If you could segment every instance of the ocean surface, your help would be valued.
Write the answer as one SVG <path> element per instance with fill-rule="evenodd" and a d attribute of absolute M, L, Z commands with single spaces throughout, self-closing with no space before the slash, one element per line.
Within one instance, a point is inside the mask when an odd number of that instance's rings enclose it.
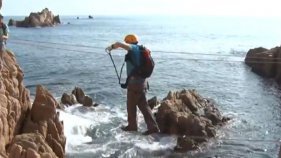
<path fill-rule="evenodd" d="M 22 28 L 10 27 L 10 38 L 6 46 L 13 51 L 24 72 L 24 82 L 31 94 L 32 99 L 35 95 L 36 85 L 43 84 L 59 101 L 64 92 L 71 93 L 75 86 L 79 86 L 100 105 L 96 108 L 85 108 L 80 105 L 70 107 L 61 112 L 61 118 L 64 122 L 65 134 L 67 138 L 66 153 L 68 158 L 125 157 L 189 157 L 204 158 L 208 157 L 231 158 L 276 158 L 280 147 L 281 119 L 280 89 L 272 79 L 265 79 L 253 73 L 243 61 L 248 49 L 259 47 L 272 48 L 281 44 L 281 18 L 221 17 L 160 17 L 139 16 L 135 17 L 107 16 L 99 16 L 89 19 L 85 16 L 67 16 L 61 16 L 62 25 L 46 28 Z M 112 63 L 108 55 L 104 50 L 109 45 L 117 41 L 122 41 L 127 33 L 136 33 L 140 39 L 140 43 L 151 49 L 156 65 L 154 72 L 150 80 L 150 90 L 148 94 L 148 98 L 155 96 L 162 100 L 170 91 L 186 89 L 196 89 L 202 96 L 213 99 L 217 102 L 219 110 L 225 115 L 232 118 L 228 124 L 219 130 L 216 138 L 201 146 L 200 150 L 184 153 L 176 153 L 172 151 L 176 143 L 176 136 L 160 135 L 158 140 L 150 136 L 142 136 L 140 132 L 145 131 L 146 127 L 142 115 L 138 112 L 139 132 L 129 133 L 120 130 L 120 125 L 126 125 L 126 91 L 120 88 Z M 123 61 L 125 52 L 120 49 L 111 53 L 119 71 Z M 23 19 L 23 17 L 12 17 L 18 19 Z M 5 17 L 7 22 L 10 17 Z"/>

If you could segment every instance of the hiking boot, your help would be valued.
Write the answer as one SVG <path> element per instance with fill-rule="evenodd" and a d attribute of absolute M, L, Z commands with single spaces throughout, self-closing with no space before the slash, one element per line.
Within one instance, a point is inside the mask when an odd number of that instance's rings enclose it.
<path fill-rule="evenodd" d="M 131 128 L 128 126 L 124 126 L 120 128 L 124 131 L 137 131 L 137 128 Z"/>
<path fill-rule="evenodd" d="M 161 132 L 157 129 L 153 129 L 155 130 L 148 130 L 141 134 L 144 135 L 149 135 L 154 133 L 158 133 Z"/>

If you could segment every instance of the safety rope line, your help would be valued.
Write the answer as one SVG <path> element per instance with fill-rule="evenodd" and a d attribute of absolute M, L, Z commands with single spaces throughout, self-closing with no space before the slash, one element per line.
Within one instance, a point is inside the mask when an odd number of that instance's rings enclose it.
<path fill-rule="evenodd" d="M 93 51 L 89 51 L 81 50 L 70 49 L 58 47 L 49 46 L 43 45 L 38 45 L 30 43 L 20 42 L 11 42 L 17 44 L 28 45 L 38 47 L 44 48 L 55 49 L 68 51 L 77 52 L 89 53 L 93 53 Z"/>
<path fill-rule="evenodd" d="M 202 53 L 195 53 L 180 51 L 176 52 L 172 51 L 166 51 L 156 50 L 151 51 L 154 52 L 163 53 L 167 53 L 174 54 L 172 53 L 177 54 L 184 54 L 182 55 L 186 54 L 195 55 L 199 55 L 214 56 L 218 56 L 233 57 L 244 57 L 242 56 L 238 56 L 226 54 L 216 54 Z"/>
<path fill-rule="evenodd" d="M 92 46 L 77 44 L 60 43 L 54 42 L 40 41 L 28 40 L 16 38 L 17 39 L 10 39 L 11 42 L 13 42 L 13 40 L 17 41 L 21 41 L 21 42 L 25 41 L 26 42 L 39 43 L 52 44 L 59 45 L 63 45 L 77 47 L 93 48 L 98 49 L 105 49 L 104 47 Z M 202 55 L 219 56 L 236 57 L 244 57 L 242 56 L 238 56 L 223 54 L 216 54 L 200 53 L 194 53 L 178 51 L 179 52 L 171 51 L 165 51 L 157 50 L 153 50 L 153 52 L 164 53 L 168 53 L 173 54 L 171 53 L 178 54 L 185 54 L 198 55 Z"/>
<path fill-rule="evenodd" d="M 212 139 L 212 138 L 217 140 L 228 141 L 243 141 L 258 142 L 264 142 L 277 143 L 281 143 L 281 138 L 279 139 L 274 140 L 272 139 L 273 140 L 267 139 L 255 139 L 247 138 L 249 139 L 237 138 L 226 138 L 212 137 L 196 136 L 185 136 L 186 138 L 197 139 Z"/>
<path fill-rule="evenodd" d="M 18 39 L 9 39 L 11 40 L 20 41 L 24 41 L 36 43 L 43 43 L 48 44 L 63 45 L 77 47 L 94 48 L 100 49 L 104 49 L 104 47 L 92 46 L 85 45 L 79 44 L 73 44 L 63 43 L 51 42 L 41 41 L 25 40 L 17 38 Z M 240 56 L 231 55 L 223 54 L 214 54 L 198 53 L 183 52 L 179 51 L 177 52 L 169 51 L 153 50 L 153 52 L 163 53 L 167 53 L 184 54 L 200 55 L 204 55 L 219 56 L 236 57 L 242 57 Z"/>
<path fill-rule="evenodd" d="M 104 49 L 103 47 L 92 46 L 82 45 L 76 45 L 64 43 L 60 43 L 48 42 L 40 41 L 24 40 L 14 39 L 15 41 L 12 40 L 9 42 L 17 44 L 27 45 L 45 48 L 55 49 L 69 51 L 78 52 L 89 53 L 93 53 L 93 51 L 87 51 L 83 50 L 71 49 L 59 47 L 49 46 L 43 45 L 40 43 L 61 45 L 77 47 L 92 48 L 105 50 Z M 274 59 L 268 58 L 252 57 L 248 57 L 249 61 L 247 61 L 251 64 L 275 64 L 281 64 L 281 58 L 272 58 Z M 196 56 L 197 55 L 208 55 L 220 57 L 220 56 L 231 57 L 238 57 L 240 56 L 225 55 L 219 54 L 215 54 L 197 53 L 179 52 L 158 51 L 157 51 L 152 51 L 155 52 L 170 53 L 179 54 L 177 53 L 184 54 L 191 54 Z M 190 58 L 186 58 L 182 60 L 202 61 L 210 61 L 229 62 L 246 62 L 243 60 L 233 60 L 215 59 L 206 59 Z M 261 59 L 272 60 L 270 61 L 252 61 L 255 59 Z M 40 44 L 33 44 L 35 43 L 39 43 Z"/>
<path fill-rule="evenodd" d="M 91 48 L 100 49 L 104 49 L 104 47 L 92 46 L 84 45 L 80 44 L 76 44 L 62 43 L 55 42 L 39 41 L 29 40 L 25 39 L 27 40 L 19 39 L 10 39 L 12 43 L 14 41 L 12 40 L 26 42 L 39 43 L 50 44 L 59 45 L 63 45 L 75 47 L 80 47 Z"/>

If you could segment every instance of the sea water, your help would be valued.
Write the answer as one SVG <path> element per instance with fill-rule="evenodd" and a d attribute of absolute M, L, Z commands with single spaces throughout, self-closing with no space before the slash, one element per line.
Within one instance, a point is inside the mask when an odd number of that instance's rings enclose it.
<path fill-rule="evenodd" d="M 274 18 L 232 17 L 184 17 L 160 16 L 156 17 L 142 16 L 133 17 L 111 16 L 99 16 L 89 19 L 85 16 L 71 16 L 65 17 L 61 17 L 62 24 L 55 27 L 41 28 L 22 28 L 10 27 L 10 37 L 6 46 L 13 51 L 24 72 L 24 83 L 31 93 L 31 98 L 34 98 L 36 85 L 41 84 L 47 88 L 59 101 L 64 92 L 71 93 L 75 86 L 79 86 L 100 105 L 95 108 L 85 108 L 78 104 L 61 111 L 60 119 L 64 121 L 64 130 L 67 138 L 66 149 L 66 154 L 68 158 L 117 157 L 230 157 L 245 157 L 249 158 L 268 157 L 277 157 L 280 143 L 281 120 L 280 89 L 273 80 L 263 78 L 253 73 L 243 61 L 248 50 L 260 46 L 267 48 L 272 48 L 281 44 L 281 20 Z M 104 50 L 108 46 L 117 41 L 123 41 L 124 35 L 135 32 L 139 37 L 140 43 L 151 49 L 156 65 L 154 72 L 149 81 L 150 87 L 148 98 L 156 96 L 160 99 L 164 98 L 170 90 L 195 89 L 203 96 L 214 99 L 217 103 L 219 110 L 225 115 L 232 118 L 230 122 L 218 131 L 218 137 L 211 140 L 197 151 L 182 153 L 176 153 L 172 150 L 176 144 L 176 136 L 160 135 L 156 140 L 152 137 L 142 136 L 140 132 L 145 131 L 146 127 L 142 114 L 138 112 L 139 132 L 126 133 L 121 130 L 121 125 L 125 125 L 127 120 L 126 107 L 126 91 L 120 88 L 113 65 L 108 55 Z M 119 72 L 124 59 L 125 51 L 119 49 L 112 51 L 112 55 Z M 125 82 L 125 72 L 121 80 Z M 12 17 L 18 19 L 23 19 L 23 17 Z"/>

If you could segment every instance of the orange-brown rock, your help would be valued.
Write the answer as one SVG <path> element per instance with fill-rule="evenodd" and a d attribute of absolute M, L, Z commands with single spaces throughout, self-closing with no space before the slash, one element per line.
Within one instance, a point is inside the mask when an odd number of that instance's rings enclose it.
<path fill-rule="evenodd" d="M 99 104 L 94 103 L 92 98 L 89 96 L 85 95 L 84 91 L 79 87 L 75 87 L 73 91 L 72 90 L 72 94 L 68 95 L 67 93 L 64 93 L 61 98 L 61 103 L 64 105 L 69 106 L 79 103 L 83 105 L 84 106 L 88 107 L 92 106 L 96 106 Z M 62 108 L 61 106 L 60 108 Z"/>
<path fill-rule="evenodd" d="M 23 134 L 15 136 L 12 141 L 11 144 L 8 149 L 9 154 L 9 158 L 36 158 L 41 157 L 41 155 L 48 153 L 51 157 L 52 158 L 57 158 L 58 156 L 54 153 L 52 148 L 50 148 L 50 147 L 45 140 L 45 138 L 39 133 L 29 133 L 27 134 Z"/>
<path fill-rule="evenodd" d="M 58 105 L 58 103 L 56 101 L 48 91 L 42 86 L 37 86 L 36 90 L 36 94 L 35 98 L 31 111 L 31 120 L 39 122 L 39 121 L 43 120 L 47 120 L 51 119 L 55 116 L 56 112 L 56 108 Z"/>
<path fill-rule="evenodd" d="M 63 93 L 61 100 L 61 103 L 67 106 L 69 105 L 73 105 L 78 103 L 74 94 L 72 94 L 68 95 L 67 93 Z"/>
<path fill-rule="evenodd" d="M 59 122 L 59 115 L 56 111 L 58 104 L 49 92 L 43 86 L 37 86 L 35 99 L 33 105 L 31 104 L 29 92 L 25 87 L 23 83 L 23 72 L 20 68 L 13 53 L 9 51 L 0 52 L 3 56 L 0 60 L 0 157 L 25 158 L 25 157 L 30 158 L 44 157 L 57 158 L 55 157 L 63 158 L 66 139 L 64 135 L 63 126 L 63 122 Z M 50 135 L 52 141 L 49 145 L 47 140 Z"/>
<path fill-rule="evenodd" d="M 281 47 L 276 47 L 269 50 L 264 48 L 258 47 L 260 48 L 250 49 L 248 52 L 245 58 L 245 63 L 249 66 L 251 67 L 252 71 L 264 77 L 271 78 L 275 78 L 278 83 L 281 83 Z"/>
<path fill-rule="evenodd" d="M 213 101 L 206 99 L 201 96 L 194 90 L 183 90 L 179 92 L 169 92 L 166 98 L 162 102 L 156 114 L 156 120 L 162 133 L 179 135 L 177 147 L 176 146 L 175 150 L 180 151 L 185 151 L 195 149 L 199 144 L 208 140 L 208 138 L 216 136 L 216 125 L 221 125 L 228 119 L 221 116 L 220 112 L 216 107 Z"/>
<path fill-rule="evenodd" d="M 6 153 L 5 147 L 12 139 L 15 135 L 20 134 L 22 126 L 23 126 L 23 122 L 26 116 L 27 109 L 31 107 L 29 96 L 29 91 L 25 87 L 22 81 L 23 73 L 16 61 L 14 54 L 10 51 L 0 52 L 3 56 L 3 59 L 0 58 L 0 63 L 1 67 L 0 72 L 0 114 L 0 153 Z"/>
<path fill-rule="evenodd" d="M 64 151 L 66 140 L 66 139 L 64 135 L 62 122 L 59 121 L 59 113 L 55 112 L 58 105 L 57 101 L 53 98 L 53 96 L 49 93 L 47 89 L 40 85 L 38 86 L 37 86 L 35 99 L 30 112 L 30 115 L 27 117 L 26 122 L 23 128 L 23 132 L 28 133 L 36 133 L 36 132 L 40 133 L 50 146 L 58 157 L 60 158 L 64 157 Z M 48 141 L 50 139 L 53 141 Z"/>
<path fill-rule="evenodd" d="M 54 16 L 52 12 L 47 8 L 46 8 L 41 11 L 42 12 L 33 13 L 29 13 L 31 14 L 22 21 L 16 21 L 12 19 L 10 19 L 8 24 L 9 26 L 26 27 L 47 27 L 54 26 L 61 23 L 60 20 L 59 16 Z"/>

